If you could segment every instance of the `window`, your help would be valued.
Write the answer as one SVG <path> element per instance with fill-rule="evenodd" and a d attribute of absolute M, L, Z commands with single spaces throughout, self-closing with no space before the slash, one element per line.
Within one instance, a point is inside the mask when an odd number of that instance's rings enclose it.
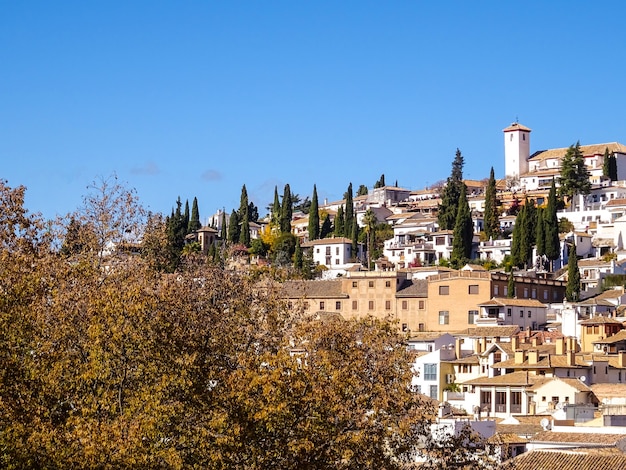
<path fill-rule="evenodd" d="M 368 304 L 369 310 L 374 310 L 374 301 L 370 300 Z"/>
<path fill-rule="evenodd" d="M 499 287 L 500 286 L 496 285 L 494 287 L 494 296 L 498 296 L 499 294 Z"/>
<path fill-rule="evenodd" d="M 325 309 L 325 305 L 324 301 L 320 301 L 319 306 L 320 310 L 324 310 Z"/>
<path fill-rule="evenodd" d="M 436 385 L 430 385 L 429 390 L 429 397 L 432 399 L 437 400 L 438 398 L 438 386 Z"/>
<path fill-rule="evenodd" d="M 408 301 L 404 300 L 402 302 L 402 308 L 403 310 L 407 310 L 408 308 Z"/>
<path fill-rule="evenodd" d="M 408 325 L 407 323 L 403 323 L 402 326 L 402 331 L 404 332 L 408 331 Z"/>
<path fill-rule="evenodd" d="M 421 385 L 413 385 L 412 387 L 413 391 L 417 393 L 421 393 Z"/>
<path fill-rule="evenodd" d="M 445 237 L 436 237 L 435 240 L 435 244 L 438 245 L 445 245 Z"/>
<path fill-rule="evenodd" d="M 507 317 L 511 317 L 512 315 L 512 310 L 511 308 L 507 308 Z"/>
<path fill-rule="evenodd" d="M 543 298 L 544 300 L 548 300 L 548 291 L 549 290 L 545 289 L 543 291 Z"/>
<path fill-rule="evenodd" d="M 358 306 L 358 302 L 355 300 L 353 300 L 352 303 L 352 308 L 353 310 L 357 310 Z"/>
<path fill-rule="evenodd" d="M 335 259 L 335 264 L 338 265 L 340 264 L 340 260 L 338 259 L 339 258 Z"/>
<path fill-rule="evenodd" d="M 425 302 L 422 300 L 421 299 L 418 303 L 418 307 L 421 311 L 422 310 L 425 308 Z"/>
<path fill-rule="evenodd" d="M 385 303 L 385 309 L 387 310 L 391 310 L 391 302 L 390 300 L 386 300 Z"/>
<path fill-rule="evenodd" d="M 371 288 L 375 287 L 374 286 L 374 281 L 369 281 L 368 283 L 368 287 Z"/>
<path fill-rule="evenodd" d="M 336 310 L 341 310 L 341 301 L 336 301 Z"/>
<path fill-rule="evenodd" d="M 503 295 L 506 297 L 508 294 L 508 286 L 504 286 L 503 291 Z"/>
<path fill-rule="evenodd" d="M 468 288 L 468 294 L 478 294 L 479 292 L 479 286 L 477 285 L 469 285 Z"/>
<path fill-rule="evenodd" d="M 468 324 L 474 324 L 478 315 L 479 312 L 476 310 L 469 310 L 468 313 Z"/>
<path fill-rule="evenodd" d="M 303 308 L 308 310 L 309 308 L 309 302 L 307 301 L 305 301 L 303 305 L 305 307 Z"/>
<path fill-rule="evenodd" d="M 439 295 L 449 295 L 449 286 L 445 285 L 446 286 L 439 286 Z"/>
<path fill-rule="evenodd" d="M 532 314 L 530 310 L 528 310 L 527 315 L 528 318 L 531 318 L 532 316 Z"/>
<path fill-rule="evenodd" d="M 357 288 L 357 281 L 353 281 L 352 283 L 352 287 L 355 288 Z"/>
<path fill-rule="evenodd" d="M 340 251 L 339 247 L 336 247 L 336 255 L 339 255 L 340 252 L 339 249 Z"/>
<path fill-rule="evenodd" d="M 437 364 L 430 364 L 426 363 L 428 364 L 424 364 L 424 380 L 431 381 L 436 381 L 437 379 Z"/>
<path fill-rule="evenodd" d="M 528 289 L 526 286 L 524 289 L 524 298 L 528 298 Z"/>
<path fill-rule="evenodd" d="M 520 318 L 523 318 L 524 314 L 524 311 L 522 310 L 520 310 Z"/>
<path fill-rule="evenodd" d="M 391 280 L 390 282 L 389 280 L 385 282 L 385 287 L 389 288 L 390 286 L 391 288 Z"/>
<path fill-rule="evenodd" d="M 331 255 L 331 247 L 326 247 L 326 255 Z"/>
<path fill-rule="evenodd" d="M 425 330 L 425 324 L 423 323 L 419 323 L 418 327 L 418 331 L 420 332 L 424 332 Z"/>
<path fill-rule="evenodd" d="M 449 312 L 447 311 L 440 311 L 439 314 L 439 324 L 441 325 L 445 325 L 449 324 Z"/>
<path fill-rule="evenodd" d="M 536 288 L 533 288 L 531 291 L 531 296 L 533 299 L 537 298 L 537 295 Z"/>

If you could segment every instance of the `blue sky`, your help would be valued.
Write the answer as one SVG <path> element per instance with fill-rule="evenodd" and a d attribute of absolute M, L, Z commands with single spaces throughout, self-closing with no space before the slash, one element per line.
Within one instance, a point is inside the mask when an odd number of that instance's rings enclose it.
<path fill-rule="evenodd" d="M 626 8 L 624 2 L 542 1 L 511 2 L 493 1 L 472 2 L 276 1 L 258 2 L 160 1 L 0 1 L 0 176 L 11 186 L 26 185 L 26 208 L 49 217 L 77 210 L 90 182 L 114 174 L 129 187 L 136 189 L 142 204 L 152 211 L 169 214 L 178 196 L 183 200 L 197 197 L 203 220 L 219 208 L 238 208 L 242 184 L 263 215 L 277 185 L 281 196 L 285 182 L 304 198 L 316 183 L 320 200 L 339 200 L 349 184 L 373 186 L 382 173 L 390 183 L 416 190 L 448 177 L 457 146 L 465 157 L 464 177 L 474 179 L 486 178 L 492 165 L 498 178 L 504 173 L 502 129 L 515 120 L 531 128 L 531 151 L 568 145 L 626 141 L 624 111 L 626 107 L 626 34 L 620 29 Z"/>

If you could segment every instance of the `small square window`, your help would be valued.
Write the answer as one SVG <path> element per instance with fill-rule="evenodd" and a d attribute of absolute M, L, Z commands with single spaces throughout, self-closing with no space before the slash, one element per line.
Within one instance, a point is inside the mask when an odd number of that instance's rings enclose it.
<path fill-rule="evenodd" d="M 477 285 L 469 285 L 468 288 L 468 294 L 474 294 L 472 295 L 479 294 L 479 286 Z"/>
<path fill-rule="evenodd" d="M 439 295 L 449 295 L 449 286 L 445 285 L 446 286 L 439 286 Z"/>
<path fill-rule="evenodd" d="M 385 309 L 387 310 L 391 310 L 391 302 L 390 300 L 386 300 L 385 303 Z"/>
<path fill-rule="evenodd" d="M 319 306 L 320 310 L 324 310 L 325 309 L 325 305 L 324 301 L 320 301 Z"/>
<path fill-rule="evenodd" d="M 374 281 L 369 281 L 368 283 L 368 287 L 371 288 L 375 287 L 374 286 Z"/>
<path fill-rule="evenodd" d="M 341 310 L 341 301 L 336 301 L 336 310 Z"/>
<path fill-rule="evenodd" d="M 357 310 L 358 304 L 359 303 L 355 300 L 353 300 L 352 303 L 352 308 L 353 310 Z"/>
<path fill-rule="evenodd" d="M 357 281 L 352 281 L 352 288 L 357 288 Z"/>
<path fill-rule="evenodd" d="M 402 308 L 403 310 L 407 310 L 408 308 L 408 302 L 407 300 L 403 300 L 402 303 Z"/>
<path fill-rule="evenodd" d="M 390 282 L 389 280 L 385 282 L 385 287 L 391 287 L 391 280 Z"/>
<path fill-rule="evenodd" d="M 425 306 L 425 302 L 422 300 L 421 299 L 418 303 L 418 307 L 420 310 L 424 310 Z"/>
<path fill-rule="evenodd" d="M 369 310 L 374 310 L 374 301 L 370 300 L 368 304 Z"/>

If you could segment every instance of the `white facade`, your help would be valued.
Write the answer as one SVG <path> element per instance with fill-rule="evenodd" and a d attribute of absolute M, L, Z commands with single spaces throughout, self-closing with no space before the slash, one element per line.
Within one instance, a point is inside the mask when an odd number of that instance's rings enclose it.
<path fill-rule="evenodd" d="M 528 172 L 528 159 L 530 155 L 530 129 L 517 123 L 513 123 L 512 125 L 503 130 L 504 134 L 505 162 L 505 173 L 506 177 L 518 178 L 523 174 Z"/>

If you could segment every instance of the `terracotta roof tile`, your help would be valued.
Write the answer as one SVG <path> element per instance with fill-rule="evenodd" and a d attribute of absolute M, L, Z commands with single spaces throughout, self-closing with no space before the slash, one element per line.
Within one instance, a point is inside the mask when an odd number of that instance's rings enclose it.
<path fill-rule="evenodd" d="M 513 469 L 518 470 L 552 470 L 557 469 L 596 470 L 612 470 L 626 467 L 626 454 L 609 453 L 603 454 L 587 452 L 562 451 L 550 450 L 534 450 L 520 455 L 509 461 Z"/>
<path fill-rule="evenodd" d="M 282 297 L 290 299 L 321 298 L 349 298 L 347 294 L 342 293 L 341 289 L 342 285 L 341 280 L 316 280 L 312 281 L 288 281 L 283 284 Z"/>

